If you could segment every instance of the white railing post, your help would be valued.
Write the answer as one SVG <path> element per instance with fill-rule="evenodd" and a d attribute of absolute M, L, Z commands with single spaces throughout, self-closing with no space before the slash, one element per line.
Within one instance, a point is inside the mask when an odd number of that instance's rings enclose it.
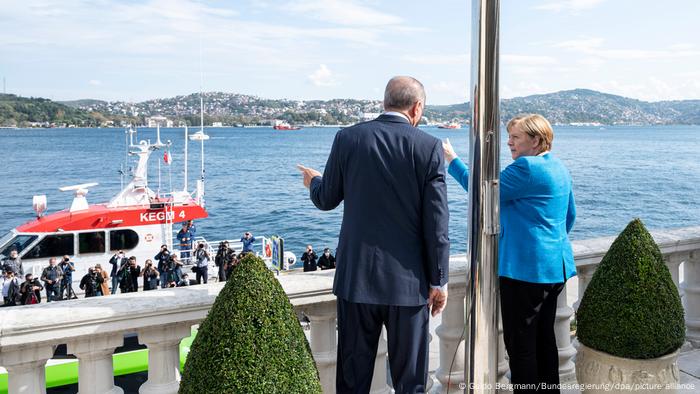
<path fill-rule="evenodd" d="M 573 308 L 569 307 L 567 303 L 567 285 L 565 285 L 558 297 L 557 302 L 557 307 L 555 321 L 555 334 L 559 357 L 559 370 L 561 383 L 576 383 L 575 365 L 573 359 L 576 354 L 576 350 L 572 344 L 570 332 L 570 322 L 574 312 Z"/>
<path fill-rule="evenodd" d="M 181 378 L 179 369 L 180 365 L 179 347 L 181 340 L 191 335 L 191 322 L 155 327 L 144 328 L 138 330 L 138 339 L 139 343 L 147 346 L 148 350 L 148 380 L 141 385 L 139 389 L 139 394 L 177 394 L 179 387 L 179 383 Z"/>
<path fill-rule="evenodd" d="M 387 356 L 388 346 L 385 338 L 386 334 L 385 328 L 382 328 L 382 332 L 380 335 L 374 369 L 373 378 L 370 389 L 370 394 L 387 394 L 392 392 L 392 388 L 388 385 L 387 372 Z"/>
<path fill-rule="evenodd" d="M 684 263 L 684 281 L 682 285 L 684 296 L 683 301 L 685 312 L 685 317 L 687 330 L 686 335 L 686 340 L 690 342 L 694 348 L 700 348 L 700 251 L 696 250 L 691 252 L 689 258 Z"/>
<path fill-rule="evenodd" d="M 123 345 L 123 336 L 112 334 L 110 335 L 98 335 L 67 342 L 67 353 L 75 355 L 79 361 L 79 378 L 78 382 L 79 390 L 79 394 L 122 394 L 123 390 L 119 387 L 114 385 L 113 368 L 113 361 L 112 356 L 116 347 Z"/>
<path fill-rule="evenodd" d="M 680 288 L 679 277 L 679 265 L 687 259 L 688 255 L 687 253 L 672 253 L 664 256 L 664 261 L 666 264 L 672 277 L 672 279 L 678 290 L 682 298 L 682 289 Z"/>
<path fill-rule="evenodd" d="M 432 389 L 434 385 L 434 373 L 431 373 L 431 368 L 429 364 L 428 369 L 428 373 L 426 385 L 425 390 L 428 393 L 432 392 Z M 429 339 L 428 344 L 428 351 L 430 355 L 430 350 L 431 346 L 434 336 L 433 334 L 429 332 L 428 335 Z"/>
<path fill-rule="evenodd" d="M 46 394 L 45 366 L 48 359 L 51 358 L 54 352 L 54 347 L 49 345 L 39 346 L 28 345 L 19 349 L 0 353 L 0 365 L 4 366 L 8 373 L 8 392 L 12 394 Z"/>
<path fill-rule="evenodd" d="M 577 272 L 576 277 L 578 281 L 578 290 L 577 301 L 573 305 L 573 309 L 577 310 L 580 303 L 584 295 L 586 289 L 591 280 L 597 266 L 597 265 L 593 265 L 577 266 L 576 268 Z"/>
<path fill-rule="evenodd" d="M 499 335 L 498 358 L 498 369 L 497 382 L 506 385 L 510 380 L 506 377 L 509 370 L 509 365 L 508 361 L 506 357 L 507 353 L 505 346 L 503 330 L 502 317 L 500 313 L 500 307 L 499 310 Z"/>
<path fill-rule="evenodd" d="M 459 385 L 465 382 L 464 370 L 465 366 L 465 343 L 464 339 L 465 321 L 465 305 L 466 287 L 464 282 L 456 282 L 450 281 L 448 287 L 448 297 L 447 304 L 442 314 L 442 322 L 435 330 L 439 340 L 439 366 L 434 375 L 438 381 L 433 388 L 433 393 L 460 393 L 464 391 Z"/>
<path fill-rule="evenodd" d="M 314 305 L 303 310 L 304 315 L 310 320 L 310 346 L 319 374 L 322 389 L 324 393 L 335 393 L 336 368 L 337 360 L 337 346 L 336 317 L 337 313 L 335 299 L 334 301 Z"/>

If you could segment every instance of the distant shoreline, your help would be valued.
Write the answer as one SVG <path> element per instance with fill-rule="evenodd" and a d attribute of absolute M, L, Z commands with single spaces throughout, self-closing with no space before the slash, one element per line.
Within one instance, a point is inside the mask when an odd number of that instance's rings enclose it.
<path fill-rule="evenodd" d="M 700 127 L 700 124 L 640 124 L 628 123 L 610 124 L 574 123 L 568 124 L 554 123 L 554 127 L 598 128 L 604 129 L 608 128 L 627 127 Z M 63 127 L 18 127 L 0 126 L 0 131 L 5 130 L 35 130 L 44 129 L 48 130 L 53 129 L 59 130 L 76 129 L 112 129 L 123 130 L 128 127 L 118 126 L 101 126 L 89 127 L 85 126 Z M 303 131 L 303 129 L 339 129 L 353 126 L 355 124 L 349 124 L 345 125 L 299 125 L 301 130 L 279 131 L 279 133 L 293 134 L 294 132 Z M 273 130 L 272 126 L 248 125 L 244 126 L 204 126 L 205 129 L 213 130 L 222 129 L 268 129 Z M 419 125 L 418 127 L 424 129 L 434 129 L 446 132 L 457 132 L 469 129 L 469 125 L 455 129 L 451 129 L 439 128 L 438 125 Z M 162 130 L 171 130 L 175 129 L 184 130 L 184 126 L 178 127 L 161 127 Z M 135 129 L 151 129 L 155 131 L 156 127 L 143 126 L 134 126 Z M 187 126 L 193 130 L 197 130 L 200 126 Z M 502 125 L 500 129 L 504 130 L 506 126 Z"/>

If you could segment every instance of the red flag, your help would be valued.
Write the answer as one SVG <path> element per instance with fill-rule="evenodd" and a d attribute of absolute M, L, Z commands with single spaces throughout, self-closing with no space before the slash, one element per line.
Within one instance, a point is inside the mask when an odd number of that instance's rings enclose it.
<path fill-rule="evenodd" d="M 169 153 L 168 151 L 165 151 L 163 158 L 164 162 L 169 165 L 172 163 L 172 157 Z"/>

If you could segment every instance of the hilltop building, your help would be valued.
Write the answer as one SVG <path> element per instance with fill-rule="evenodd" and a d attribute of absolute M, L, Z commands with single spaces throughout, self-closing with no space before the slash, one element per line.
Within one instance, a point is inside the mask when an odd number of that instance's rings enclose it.
<path fill-rule="evenodd" d="M 174 124 L 172 120 L 169 119 L 164 116 L 152 116 L 150 117 L 146 117 L 145 120 L 147 127 L 151 127 L 154 128 L 158 126 L 163 127 L 173 127 Z"/>

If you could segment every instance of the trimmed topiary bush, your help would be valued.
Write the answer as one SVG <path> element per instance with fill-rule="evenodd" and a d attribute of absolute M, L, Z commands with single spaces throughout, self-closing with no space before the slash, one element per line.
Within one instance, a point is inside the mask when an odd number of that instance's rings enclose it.
<path fill-rule="evenodd" d="M 179 394 L 228 393 L 322 393 L 317 370 L 307 341 L 292 306 L 281 286 L 260 258 L 248 254 L 237 266 L 199 329 L 186 361 Z"/>
<path fill-rule="evenodd" d="M 576 313 L 578 340 L 586 346 L 619 357 L 634 359 L 647 359 L 660 357 L 673 352 L 683 346 L 685 335 L 684 313 L 678 291 L 664 262 L 659 248 L 640 220 L 634 219 L 613 243 L 595 272 Z"/>

